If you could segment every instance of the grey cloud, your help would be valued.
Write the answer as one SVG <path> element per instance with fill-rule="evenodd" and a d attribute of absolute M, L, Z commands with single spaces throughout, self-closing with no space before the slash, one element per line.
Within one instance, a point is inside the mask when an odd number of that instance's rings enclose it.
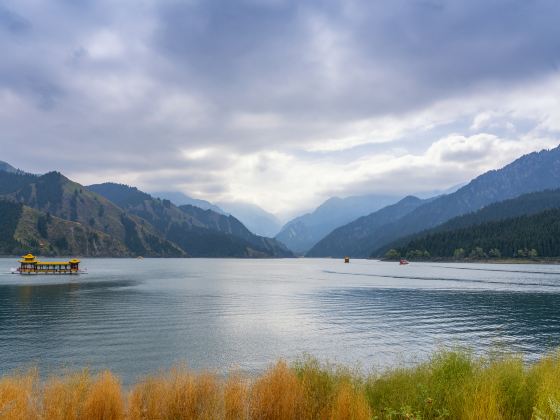
<path fill-rule="evenodd" d="M 29 22 L 24 18 L 18 14 L 0 5 L 0 29 L 4 29 L 13 34 L 21 34 L 29 30 L 31 26 Z"/>
<path fill-rule="evenodd" d="M 560 26 L 556 24 L 560 11 L 560 3 L 548 0 L 526 2 L 513 0 L 435 2 L 399 0 L 391 1 L 362 1 L 282 2 L 272 5 L 253 2 L 211 1 L 166 4 L 161 11 L 156 43 L 164 54 L 215 95 L 216 99 L 231 106 L 245 105 L 250 108 L 299 113 L 336 115 L 344 118 L 388 112 L 398 112 L 427 103 L 435 99 L 471 89 L 481 83 L 503 84 L 510 81 L 553 71 L 558 67 Z M 332 92 L 326 81 L 321 82 L 324 68 L 310 59 L 313 34 L 308 24 L 315 18 L 322 20 L 330 30 L 344 38 L 340 47 L 354 60 L 346 64 L 348 77 L 340 91 Z M 283 82 L 286 86 L 285 96 L 276 92 Z M 294 85 L 294 80 L 305 81 Z"/>
<path fill-rule="evenodd" d="M 283 152 L 301 161 L 346 164 L 363 156 L 386 152 L 392 147 L 420 155 L 435 140 L 453 132 L 468 132 L 471 121 L 456 121 L 385 144 L 363 145 L 343 152 L 317 153 L 305 151 L 306 143 L 346 136 L 347 123 L 384 115 L 405 119 L 411 111 L 425 109 L 436 101 L 467 96 L 475 92 L 507 91 L 557 72 L 560 58 L 560 3 L 554 0 L 391 0 L 191 0 L 55 1 L 42 4 L 8 1 L 0 10 L 0 47 L 4 55 L 0 63 L 0 99 L 19 106 L 18 113 L 0 112 L 1 145 L 6 159 L 33 172 L 51 169 L 67 170 L 73 173 L 101 171 L 144 174 L 141 182 L 194 187 L 213 195 L 227 190 L 229 180 L 221 177 L 234 162 L 233 156 L 272 150 Z M 114 35 L 123 43 L 124 52 L 109 59 L 96 60 L 86 43 L 103 30 Z M 187 161 L 181 151 L 207 147 L 214 147 L 222 153 L 197 160 Z M 174 95 L 189 99 L 174 105 L 179 114 L 156 119 L 164 101 Z M 239 115 L 269 115 L 277 124 L 257 124 L 235 122 Z M 275 170 L 272 157 L 259 157 L 255 168 L 262 173 Z M 25 142 L 33 150 L 23 163 L 17 149 Z M 166 177 L 159 169 L 182 171 L 182 175 Z M 80 151 L 77 155 L 53 153 L 71 147 Z M 372 184 L 365 182 L 354 190 L 371 192 Z M 477 158 L 465 154 L 456 157 L 457 161 Z M 525 132 L 537 124 L 528 120 Z"/>

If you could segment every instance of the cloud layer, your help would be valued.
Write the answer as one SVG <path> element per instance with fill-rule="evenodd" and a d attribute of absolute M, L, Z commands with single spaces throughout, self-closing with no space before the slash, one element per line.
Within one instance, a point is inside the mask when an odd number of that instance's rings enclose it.
<path fill-rule="evenodd" d="M 243 200 L 258 204 L 270 211 L 284 214 L 315 205 L 332 194 L 344 195 L 388 191 L 406 193 L 447 187 L 499 166 L 527 152 L 557 145 L 560 128 L 560 24 L 560 3 L 553 0 L 394 1 L 338 0 L 303 1 L 275 0 L 189 0 L 55 1 L 7 0 L 0 5 L 0 138 L 1 158 L 32 172 L 58 169 L 84 183 L 112 180 L 134 184 L 148 190 L 176 189 L 205 199 L 228 201 Z"/>

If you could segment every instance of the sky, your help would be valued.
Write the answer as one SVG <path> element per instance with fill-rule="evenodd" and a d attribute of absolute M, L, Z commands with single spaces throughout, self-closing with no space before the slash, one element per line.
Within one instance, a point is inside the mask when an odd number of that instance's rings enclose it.
<path fill-rule="evenodd" d="M 560 137 L 560 5 L 557 0 L 296 0 L 118 0 L 1 0 L 0 9 L 0 159 L 35 174 L 57 169 L 82 184 L 110 181 L 134 185 L 146 191 L 174 190 L 212 201 L 246 201 L 284 217 L 314 207 L 330 196 L 382 193 L 404 194 L 444 189 L 501 166 L 529 152 L 558 146 Z"/>

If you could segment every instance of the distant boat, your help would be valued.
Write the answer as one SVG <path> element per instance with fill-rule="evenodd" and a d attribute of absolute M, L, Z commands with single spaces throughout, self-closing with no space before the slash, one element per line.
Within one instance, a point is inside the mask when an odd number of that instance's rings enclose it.
<path fill-rule="evenodd" d="M 405 265 L 410 264 L 408 263 L 410 262 L 405 259 L 400 259 L 400 260 L 399 264 L 401 265 Z"/>
<path fill-rule="evenodd" d="M 345 258 L 344 256 L 344 263 L 349 263 L 350 261 L 350 257 L 346 256 Z"/>
<path fill-rule="evenodd" d="M 80 260 L 74 258 L 68 261 L 57 262 L 53 261 L 48 261 L 46 262 L 37 260 L 35 256 L 31 254 L 28 254 L 19 259 L 20 267 L 11 271 L 14 274 L 30 275 L 43 274 L 76 274 L 85 273 L 85 271 L 79 268 Z"/>

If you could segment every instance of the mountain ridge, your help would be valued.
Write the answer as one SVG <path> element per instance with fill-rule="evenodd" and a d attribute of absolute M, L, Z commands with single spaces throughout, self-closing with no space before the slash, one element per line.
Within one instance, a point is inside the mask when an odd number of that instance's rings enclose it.
<path fill-rule="evenodd" d="M 491 204 L 482 208 L 477 211 L 458 216 L 447 221 L 430 229 L 422 231 L 412 235 L 401 238 L 394 242 L 388 244 L 372 252 L 371 257 L 378 257 L 384 255 L 386 251 L 392 248 L 400 248 L 413 241 L 420 240 L 424 237 L 450 231 L 467 228 L 491 222 L 498 222 L 502 220 L 525 216 L 529 216 L 543 212 L 552 209 L 560 208 L 560 189 L 547 190 L 528 193 L 520 196 Z"/>
<path fill-rule="evenodd" d="M 381 208 L 398 201 L 399 197 L 388 195 L 368 194 L 370 195 L 352 196 L 344 198 L 332 197 L 325 201 L 313 211 L 297 217 L 286 223 L 275 237 L 276 239 L 285 244 L 288 248 L 297 253 L 303 254 L 310 249 L 320 240 L 334 229 L 340 226 L 350 222 L 358 217 L 368 214 Z"/>
<path fill-rule="evenodd" d="M 113 199 L 125 210 L 149 222 L 168 240 L 179 245 L 186 252 L 192 256 L 215 256 L 222 255 L 242 257 L 256 256 L 288 257 L 292 255 L 283 245 L 272 239 L 261 237 L 252 233 L 235 217 L 218 213 L 210 209 L 205 210 L 191 205 L 175 206 L 171 201 L 154 198 L 149 194 L 124 184 L 108 183 L 87 186 L 87 188 L 109 199 Z M 205 234 L 209 234 L 208 238 L 214 245 L 213 250 L 201 243 Z M 190 237 L 196 236 L 197 242 Z M 207 252 L 202 252 L 203 247 Z"/>
<path fill-rule="evenodd" d="M 529 153 L 519 158 L 499 169 L 488 171 L 478 176 L 453 193 L 437 197 L 423 204 L 407 214 L 396 220 L 378 227 L 371 235 L 371 239 L 368 243 L 369 249 L 363 247 L 357 250 L 355 256 L 367 257 L 374 251 L 398 239 L 433 227 L 445 222 L 451 218 L 475 211 L 490 204 L 519 196 L 531 192 L 560 188 L 560 146 L 552 149 Z"/>

